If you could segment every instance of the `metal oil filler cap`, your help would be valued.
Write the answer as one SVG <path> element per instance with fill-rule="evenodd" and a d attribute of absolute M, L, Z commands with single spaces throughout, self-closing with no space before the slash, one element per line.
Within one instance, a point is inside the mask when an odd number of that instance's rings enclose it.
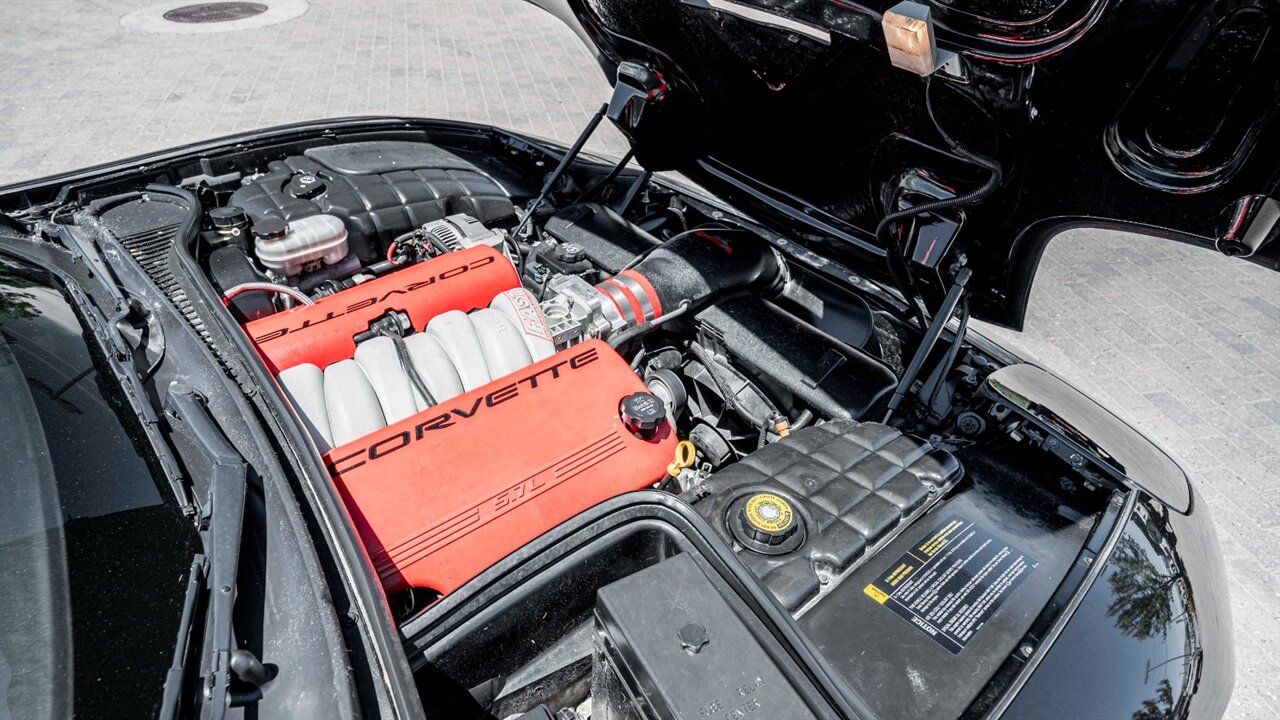
<path fill-rule="evenodd" d="M 803 541 L 801 520 L 790 501 L 775 493 L 759 492 L 748 496 L 734 505 L 740 505 L 736 514 L 736 522 L 730 522 L 730 528 L 735 538 L 747 548 L 766 554 L 778 554 L 791 551 Z"/>

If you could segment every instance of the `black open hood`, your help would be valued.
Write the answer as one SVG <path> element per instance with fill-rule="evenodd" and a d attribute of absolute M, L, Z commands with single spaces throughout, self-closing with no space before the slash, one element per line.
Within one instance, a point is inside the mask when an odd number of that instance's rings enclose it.
<path fill-rule="evenodd" d="M 929 0 L 940 49 L 959 54 L 954 63 L 926 78 L 891 65 L 880 21 L 893 1 L 869 5 L 839 0 L 533 0 L 568 23 L 593 49 L 612 80 L 622 63 L 637 63 L 660 76 L 665 93 L 624 126 L 640 162 L 651 170 L 677 169 L 766 223 L 865 274 L 888 278 L 885 243 L 873 232 L 885 213 L 977 190 L 993 176 L 980 160 L 993 159 L 1002 170 L 995 188 L 974 203 L 905 221 L 896 227 L 920 292 L 933 305 L 962 254 L 974 274 L 970 285 L 975 316 L 1020 329 L 1035 270 L 1047 240 L 1069 227 L 1117 227 L 1201 245 L 1280 269 L 1279 204 L 1280 4 L 1270 0 L 974 0 Z"/>

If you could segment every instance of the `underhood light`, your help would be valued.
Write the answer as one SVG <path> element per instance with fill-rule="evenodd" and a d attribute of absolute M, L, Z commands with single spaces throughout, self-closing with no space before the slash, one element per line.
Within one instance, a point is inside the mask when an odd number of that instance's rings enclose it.
<path fill-rule="evenodd" d="M 910 71 L 921 76 L 928 76 L 956 57 L 954 53 L 937 48 L 930 7 L 913 0 L 904 0 L 885 12 L 882 18 L 882 27 L 891 62 L 896 67 Z"/>

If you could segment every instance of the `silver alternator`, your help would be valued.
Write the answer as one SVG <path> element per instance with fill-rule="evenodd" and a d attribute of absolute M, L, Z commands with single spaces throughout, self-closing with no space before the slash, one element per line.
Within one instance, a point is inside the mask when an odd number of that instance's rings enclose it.
<path fill-rule="evenodd" d="M 439 252 L 453 252 L 481 245 L 497 248 L 503 244 L 505 237 L 500 231 L 489 229 L 478 220 L 466 214 L 455 214 L 422 225 L 421 230 L 429 239 Z"/>

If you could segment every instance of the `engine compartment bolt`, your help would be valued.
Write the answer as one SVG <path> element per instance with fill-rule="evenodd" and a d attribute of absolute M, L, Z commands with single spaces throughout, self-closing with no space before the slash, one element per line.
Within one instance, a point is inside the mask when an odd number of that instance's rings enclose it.
<path fill-rule="evenodd" d="M 697 623 L 688 623 L 680 628 L 677 634 L 681 644 L 682 648 L 691 654 L 696 654 L 702 650 L 709 642 L 709 638 L 705 627 Z"/>

